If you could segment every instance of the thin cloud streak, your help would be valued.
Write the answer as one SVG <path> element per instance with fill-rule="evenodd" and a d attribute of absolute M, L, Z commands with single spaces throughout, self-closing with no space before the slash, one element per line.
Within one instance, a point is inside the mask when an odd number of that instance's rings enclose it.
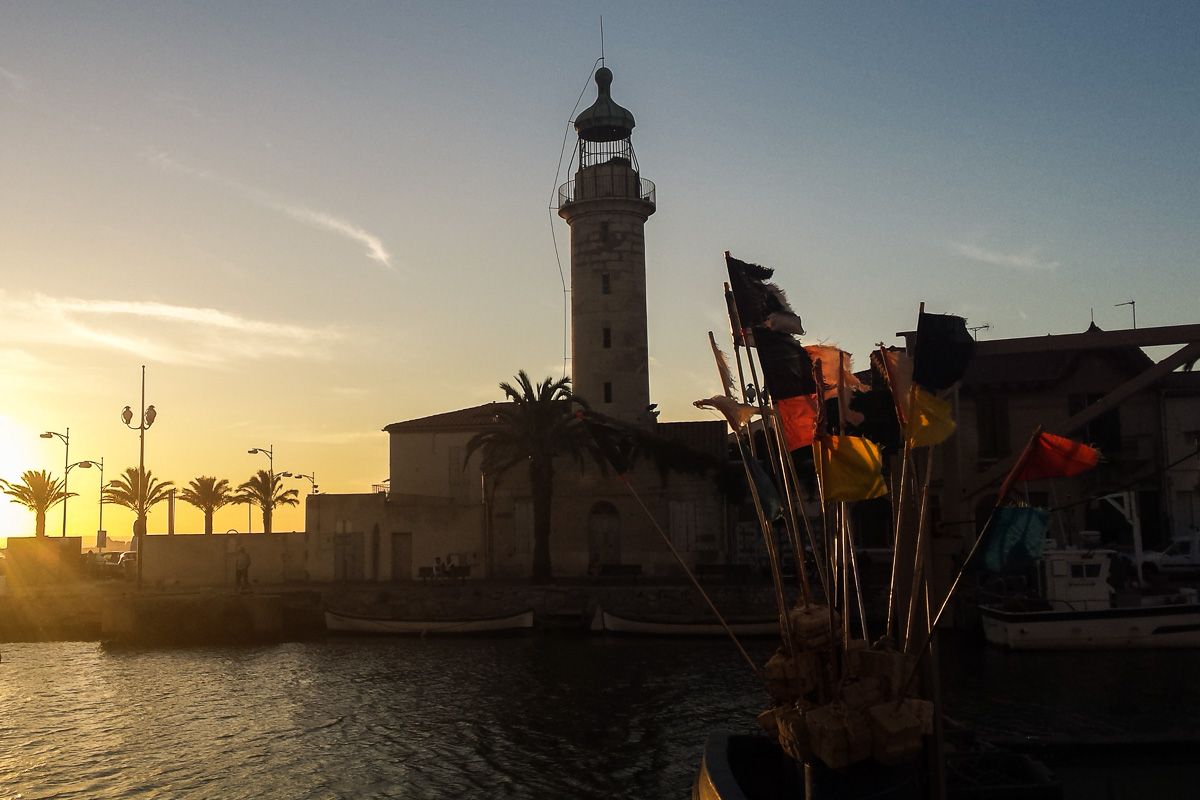
<path fill-rule="evenodd" d="M 1036 248 L 1019 253 L 1005 253 L 988 249 L 968 243 L 950 242 L 948 246 L 951 252 L 974 261 L 994 266 L 1039 271 L 1055 271 L 1060 265 L 1060 261 L 1045 261 L 1038 257 Z"/>
<path fill-rule="evenodd" d="M 180 162 L 165 152 L 157 151 L 146 154 L 146 161 L 158 169 L 217 184 L 235 191 L 251 201 L 265 208 L 282 213 L 312 228 L 333 233 L 359 243 L 365 247 L 367 257 L 395 271 L 390 256 L 381 239 L 360 226 L 330 213 L 290 202 L 276 195 L 242 183 L 209 170 L 202 169 Z"/>
<path fill-rule="evenodd" d="M 29 78 L 1 67 L 0 68 L 0 76 L 12 91 L 18 94 L 24 94 L 28 93 L 31 87 L 31 82 Z"/>
<path fill-rule="evenodd" d="M 345 337 L 334 328 L 309 328 L 246 318 L 216 309 L 148 302 L 59 298 L 36 294 L 17 297 L 0 290 L 0 334 L 6 341 L 82 349 L 102 349 L 134 354 L 162 363 L 221 368 L 237 360 L 253 360 L 273 358 L 328 359 L 328 345 Z M 147 334 L 147 325 L 152 326 L 153 334 Z M 110 324 L 97 324 L 104 319 Z"/>

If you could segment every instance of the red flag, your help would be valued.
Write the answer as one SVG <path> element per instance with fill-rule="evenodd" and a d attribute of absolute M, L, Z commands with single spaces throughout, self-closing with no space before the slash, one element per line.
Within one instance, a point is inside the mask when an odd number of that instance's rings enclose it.
<path fill-rule="evenodd" d="M 1068 438 L 1042 432 L 1032 446 L 1029 453 L 1013 473 L 1012 480 L 1026 481 L 1057 477 L 1072 477 L 1096 466 L 1101 455 L 1098 450 Z"/>
<path fill-rule="evenodd" d="M 803 395 L 775 400 L 775 405 L 781 422 L 784 439 L 789 452 L 813 444 L 818 413 L 818 401 L 816 395 Z"/>

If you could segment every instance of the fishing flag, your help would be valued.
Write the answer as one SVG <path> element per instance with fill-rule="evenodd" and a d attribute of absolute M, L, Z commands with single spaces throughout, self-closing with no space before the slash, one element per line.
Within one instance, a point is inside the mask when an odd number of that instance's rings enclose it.
<path fill-rule="evenodd" d="M 948 388 L 961 379 L 974 352 L 975 341 L 967 330 L 965 319 L 954 315 L 932 314 L 920 312 L 913 358 L 913 381 L 929 391 L 938 392 Z"/>
<path fill-rule="evenodd" d="M 839 385 L 850 391 L 864 391 L 867 387 L 854 375 L 852 355 L 832 345 L 807 345 L 805 349 L 813 363 L 820 362 L 821 370 L 821 379 L 824 386 L 824 398 L 829 399 L 836 397 Z"/>
<path fill-rule="evenodd" d="M 750 458 L 748 462 L 748 468 L 751 474 L 761 507 L 765 517 L 769 521 L 779 520 L 783 515 L 783 508 L 778 491 L 773 481 L 756 458 Z"/>
<path fill-rule="evenodd" d="M 881 347 L 871 354 L 871 364 L 883 377 L 893 398 L 898 420 L 903 423 L 905 419 L 906 400 L 909 396 L 912 383 L 913 362 L 901 349 Z"/>
<path fill-rule="evenodd" d="M 904 431 L 911 447 L 928 447 L 940 444 L 947 439 L 955 432 L 956 426 L 949 403 L 915 384 L 911 386 L 904 414 L 905 422 Z"/>
<path fill-rule="evenodd" d="M 1042 509 L 1027 507 L 1005 506 L 996 508 L 984 534 L 986 538 L 980 545 L 984 567 L 991 572 L 1001 572 L 1022 566 L 1042 556 L 1044 549 L 1049 517 L 1049 512 Z"/>
<path fill-rule="evenodd" d="M 819 411 L 816 395 L 802 395 L 774 401 L 782 428 L 783 437 L 788 450 L 792 451 L 811 445 L 814 439 Z"/>
<path fill-rule="evenodd" d="M 882 460 L 879 448 L 869 440 L 855 436 L 829 436 L 815 440 L 821 454 L 815 461 L 822 481 L 823 497 L 824 501 L 852 501 L 870 499 L 885 495 L 888 491 L 881 474 Z"/>
<path fill-rule="evenodd" d="M 694 401 L 693 405 L 698 408 L 711 408 L 720 412 L 726 419 L 731 428 L 735 431 L 740 431 L 759 410 L 757 407 L 737 402 L 728 396 L 715 396 L 710 398 Z"/>
<path fill-rule="evenodd" d="M 711 347 L 720 377 L 722 382 L 723 392 L 726 397 L 732 398 L 735 385 L 726 355 L 721 351 L 716 342 L 713 332 L 709 330 L 708 335 Z"/>
<path fill-rule="evenodd" d="M 1025 457 L 1013 471 L 1011 481 L 1025 481 L 1059 477 L 1071 477 L 1097 466 L 1101 454 L 1096 449 L 1062 436 L 1041 432 Z"/>
<path fill-rule="evenodd" d="M 757 335 L 749 333 L 756 327 L 761 327 L 781 333 L 804 333 L 801 321 L 792 309 L 782 289 L 768 280 L 775 274 L 772 269 L 740 261 L 727 252 L 725 256 L 738 319 L 734 320 L 731 314 L 731 323 L 734 331 L 742 336 L 748 346 L 757 346 Z"/>
<path fill-rule="evenodd" d="M 755 335 L 765 386 L 775 400 L 804 395 L 811 395 L 817 392 L 811 360 L 804 346 L 789 334 L 778 333 L 764 328 L 757 328 Z"/>

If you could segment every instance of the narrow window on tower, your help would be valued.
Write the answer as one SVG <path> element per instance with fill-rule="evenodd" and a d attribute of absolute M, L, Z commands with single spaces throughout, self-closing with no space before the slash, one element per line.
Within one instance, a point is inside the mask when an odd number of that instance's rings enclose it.
<path fill-rule="evenodd" d="M 601 274 L 601 286 L 602 294 L 606 295 L 611 294 L 611 287 L 610 274 L 606 272 Z"/>
<path fill-rule="evenodd" d="M 606 221 L 601 223 L 601 242 L 607 242 L 609 238 L 609 222 Z"/>
<path fill-rule="evenodd" d="M 611 328 L 605 325 L 602 329 L 602 345 L 604 349 L 611 349 Z"/>
<path fill-rule="evenodd" d="M 612 403 L 612 386 L 611 382 L 604 382 L 603 387 L 604 403 Z"/>

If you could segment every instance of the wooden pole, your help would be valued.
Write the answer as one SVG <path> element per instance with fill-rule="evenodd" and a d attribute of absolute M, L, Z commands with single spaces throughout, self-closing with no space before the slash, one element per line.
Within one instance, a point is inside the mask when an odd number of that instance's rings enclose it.
<path fill-rule="evenodd" d="M 705 590 L 694 575 L 681 555 L 677 550 L 632 485 L 625 474 L 621 474 L 620 479 L 646 515 L 692 583 L 699 592 L 719 622 L 743 657 L 757 676 L 761 677 L 762 673 L 746 651 L 738 638 Z"/>

